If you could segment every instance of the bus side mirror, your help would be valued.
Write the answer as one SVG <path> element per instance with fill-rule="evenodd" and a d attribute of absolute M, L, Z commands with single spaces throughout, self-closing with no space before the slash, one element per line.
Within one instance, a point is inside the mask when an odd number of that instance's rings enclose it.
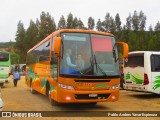
<path fill-rule="evenodd" d="M 59 57 L 60 55 L 60 49 L 62 40 L 61 37 L 56 37 L 54 44 L 54 52 L 55 56 Z"/>
<path fill-rule="evenodd" d="M 117 45 L 122 45 L 123 47 L 123 57 L 126 58 L 128 57 L 129 47 L 128 49 L 128 44 L 124 42 L 116 42 Z"/>

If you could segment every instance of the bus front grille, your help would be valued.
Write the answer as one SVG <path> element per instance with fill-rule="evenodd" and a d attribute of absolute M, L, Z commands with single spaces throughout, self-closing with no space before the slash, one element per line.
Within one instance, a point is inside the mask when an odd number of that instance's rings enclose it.
<path fill-rule="evenodd" d="M 87 80 L 83 79 L 85 80 L 75 80 L 75 82 L 95 82 L 93 83 L 98 82 L 110 82 L 110 80 L 93 80 L 95 79 L 91 80 Z"/>
<path fill-rule="evenodd" d="M 75 94 L 75 99 L 106 99 L 111 95 L 109 94 L 97 94 L 97 96 L 91 96 L 88 94 Z"/>

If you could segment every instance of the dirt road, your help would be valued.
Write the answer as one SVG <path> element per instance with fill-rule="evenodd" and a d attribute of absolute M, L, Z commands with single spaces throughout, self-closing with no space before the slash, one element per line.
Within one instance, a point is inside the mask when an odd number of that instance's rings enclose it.
<path fill-rule="evenodd" d="M 75 104 L 69 105 L 51 106 L 47 97 L 40 94 L 31 94 L 30 89 L 26 86 L 25 81 L 23 76 L 22 79 L 18 82 L 18 86 L 16 87 L 14 87 L 12 81 L 4 86 L 2 89 L 2 98 L 4 102 L 4 106 L 3 111 L 77 111 L 77 116 L 80 117 L 78 111 L 125 111 L 160 111 L 160 95 L 153 94 L 149 93 L 137 92 L 121 90 L 120 95 L 119 101 L 115 102 L 101 103 L 99 103 L 95 106 L 83 105 L 79 105 Z"/>

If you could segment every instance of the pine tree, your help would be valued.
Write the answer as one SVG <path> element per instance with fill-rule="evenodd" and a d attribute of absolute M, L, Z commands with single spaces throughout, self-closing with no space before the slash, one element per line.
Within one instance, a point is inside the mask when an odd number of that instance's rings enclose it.
<path fill-rule="evenodd" d="M 62 29 L 66 28 L 66 21 L 63 15 L 62 15 L 58 23 L 58 29 Z"/>
<path fill-rule="evenodd" d="M 99 18 L 96 25 L 96 29 L 99 31 L 105 31 L 101 21 Z"/>
<path fill-rule="evenodd" d="M 28 53 L 27 52 L 28 50 L 34 46 L 39 42 L 38 39 L 39 41 L 38 35 L 38 31 L 39 33 L 37 25 L 33 22 L 35 21 L 33 21 L 31 19 L 30 24 L 27 30 L 26 29 L 25 41 L 25 45 L 24 52 Z"/>
<path fill-rule="evenodd" d="M 89 17 L 88 20 L 88 29 L 89 29 L 93 30 L 95 25 L 95 22 L 93 18 L 91 17 Z"/>
<path fill-rule="evenodd" d="M 81 29 L 86 29 L 83 23 L 79 17 L 78 24 L 78 28 Z"/>
<path fill-rule="evenodd" d="M 152 50 L 159 50 L 159 47 L 157 42 L 159 42 L 157 40 L 157 36 L 155 35 L 154 34 L 148 42 L 148 46 L 147 44 L 148 48 L 147 50 L 154 51 Z M 156 42 L 157 44 L 155 44 Z M 157 48 L 158 48 L 158 49 L 157 49 Z"/>
<path fill-rule="evenodd" d="M 130 13 L 126 20 L 126 29 L 128 30 L 132 30 L 132 18 Z"/>
<path fill-rule="evenodd" d="M 110 29 L 111 33 L 115 34 L 116 28 L 115 22 L 114 19 L 111 19 L 110 24 Z"/>
<path fill-rule="evenodd" d="M 110 28 L 111 24 L 111 20 L 112 18 L 108 12 L 105 17 L 105 20 L 103 21 L 103 25 L 105 29 L 106 32 L 110 32 L 112 30 Z"/>
<path fill-rule="evenodd" d="M 118 13 L 117 13 L 115 17 L 115 21 L 116 31 L 119 32 L 122 30 L 120 17 Z"/>
<path fill-rule="evenodd" d="M 38 31 L 36 36 L 37 36 L 36 42 L 37 44 L 40 40 L 41 42 L 40 33 L 41 23 L 40 22 L 37 18 L 36 21 L 36 27 Z"/>
<path fill-rule="evenodd" d="M 132 17 L 132 27 L 134 31 L 138 31 L 139 29 L 139 17 L 137 11 L 134 11 L 134 13 Z"/>
<path fill-rule="evenodd" d="M 139 16 L 139 27 L 140 31 L 144 31 L 145 30 L 146 20 L 147 19 L 143 12 L 144 11 L 140 11 Z"/>
<path fill-rule="evenodd" d="M 16 52 L 20 55 L 22 59 L 20 59 L 19 58 L 18 63 L 23 63 L 25 60 L 24 56 L 23 58 L 24 55 L 23 54 L 24 52 L 23 51 L 25 47 L 25 43 L 24 45 L 25 41 L 25 35 L 26 31 L 25 31 L 23 23 L 20 21 L 19 20 L 17 27 L 16 37 L 15 40 L 16 40 L 15 47 L 16 51 L 14 52 Z"/>
<path fill-rule="evenodd" d="M 40 36 L 39 35 L 40 39 L 41 40 L 42 40 L 50 34 L 56 30 L 56 25 L 54 20 L 48 12 L 47 13 L 43 12 L 42 13 L 40 16 L 40 32 L 39 30 Z"/>
<path fill-rule="evenodd" d="M 73 21 L 73 25 L 72 23 L 73 27 L 74 28 L 76 29 L 79 28 L 79 22 L 76 16 Z"/>
<path fill-rule="evenodd" d="M 154 29 L 156 33 L 157 32 L 160 32 L 160 22 L 158 21 Z"/>
<path fill-rule="evenodd" d="M 149 27 L 149 31 L 153 31 L 153 28 L 151 24 Z"/>
<path fill-rule="evenodd" d="M 67 19 L 67 29 L 72 29 L 73 27 L 73 16 L 70 12 Z"/>

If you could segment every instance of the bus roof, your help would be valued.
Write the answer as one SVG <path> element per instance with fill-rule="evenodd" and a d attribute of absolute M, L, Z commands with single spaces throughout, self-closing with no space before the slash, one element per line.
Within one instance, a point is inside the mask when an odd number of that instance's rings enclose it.
<path fill-rule="evenodd" d="M 39 46 L 40 45 L 44 42 L 46 41 L 53 36 L 57 34 L 58 35 L 60 33 L 66 32 L 79 33 L 86 33 L 99 34 L 111 36 L 115 36 L 112 34 L 107 32 L 103 32 L 91 30 L 87 30 L 75 29 L 63 29 L 55 31 L 49 35 L 40 42 L 34 46 L 34 47 L 29 50 L 28 50 L 27 54 L 28 53 Z"/>
<path fill-rule="evenodd" d="M 9 53 L 7 54 L 11 53 L 3 50 L 1 51 L 0 52 L 3 53 Z"/>
<path fill-rule="evenodd" d="M 160 55 L 160 51 L 131 51 L 133 52 L 129 52 L 129 56 L 131 54 L 135 54 L 148 53 L 156 53 L 154 54 L 158 53 L 157 54 L 159 53 Z"/>

